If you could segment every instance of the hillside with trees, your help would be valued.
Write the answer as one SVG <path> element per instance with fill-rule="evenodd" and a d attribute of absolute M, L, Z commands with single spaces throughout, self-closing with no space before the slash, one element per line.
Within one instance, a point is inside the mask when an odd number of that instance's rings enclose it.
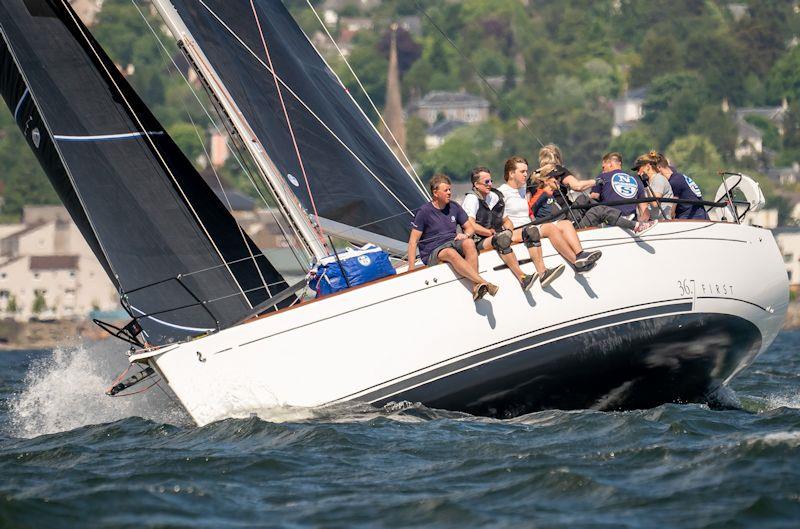
<path fill-rule="evenodd" d="M 379 109 L 384 104 L 388 63 L 388 28 L 392 21 L 408 16 L 419 20 L 419 31 L 399 31 L 397 40 L 404 103 L 410 103 L 435 90 L 463 91 L 484 97 L 491 104 L 489 120 L 455 130 L 438 148 L 425 150 L 426 123 L 409 114 L 407 151 L 423 177 L 440 170 L 462 180 L 471 166 L 484 163 L 499 173 L 503 159 L 514 153 L 534 158 L 540 142 L 561 145 L 569 167 L 588 177 L 599 170 L 599 156 L 611 149 L 621 151 L 627 160 L 649 149 L 661 150 L 710 192 L 719 182 L 716 171 L 723 168 L 757 174 L 770 195 L 780 186 L 764 176 L 770 168 L 788 166 L 800 160 L 800 8 L 796 2 L 784 0 L 752 0 L 736 3 L 706 0 L 426 0 L 347 1 L 329 30 L 338 41 L 347 38 L 348 59 Z M 119 66 L 135 65 L 128 78 L 192 159 L 204 151 L 199 138 L 207 133 L 209 120 L 169 61 L 177 52 L 169 43 L 164 51 L 135 6 L 139 5 L 155 28 L 159 25 L 144 3 L 106 0 L 93 32 Z M 56 198 L 5 110 L 0 116 L 0 180 L 5 184 L 5 214 L 15 215 L 23 203 L 48 203 Z M 780 126 L 760 115 L 746 116 L 747 123 L 763 137 L 764 151 L 755 155 L 737 155 L 740 139 L 737 109 L 781 106 L 785 105 Z M 646 88 L 642 120 L 613 137 L 613 101 L 637 88 Z M 324 39 L 319 22 L 304 0 L 286 0 L 311 40 Z M 369 115 L 378 121 L 342 59 L 328 47 L 322 51 Z M 364 19 L 373 29 L 346 33 L 343 20 Z M 224 171 L 231 182 L 243 182 L 232 161 Z M 797 184 L 783 184 L 782 193 L 798 192 Z M 328 2 L 312 2 L 322 12 Z"/>

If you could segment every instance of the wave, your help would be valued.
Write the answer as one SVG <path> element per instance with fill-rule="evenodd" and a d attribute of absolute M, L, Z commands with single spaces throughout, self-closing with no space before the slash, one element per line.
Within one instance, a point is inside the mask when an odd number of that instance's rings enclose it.
<path fill-rule="evenodd" d="M 28 438 L 71 430 L 88 425 L 111 422 L 130 417 L 141 417 L 155 422 L 182 425 L 191 423 L 189 418 L 181 408 L 171 400 L 170 396 L 156 386 L 146 392 L 128 397 L 110 398 L 104 393 L 110 384 L 128 365 L 122 349 L 107 342 L 98 342 L 72 347 L 58 347 L 47 356 L 32 363 L 25 377 L 22 390 L 10 399 L 9 412 L 10 436 Z"/>

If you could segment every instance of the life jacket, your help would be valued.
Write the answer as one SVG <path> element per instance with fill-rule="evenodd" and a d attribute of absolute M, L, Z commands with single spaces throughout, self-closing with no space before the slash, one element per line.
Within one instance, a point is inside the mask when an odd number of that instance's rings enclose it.
<path fill-rule="evenodd" d="M 535 216 L 535 212 L 533 211 L 533 207 L 539 198 L 544 194 L 545 190 L 544 188 L 539 188 L 529 197 L 528 201 L 529 215 L 533 219 Z"/>
<path fill-rule="evenodd" d="M 494 194 L 498 197 L 498 201 L 491 210 L 484 199 L 476 193 L 475 194 L 478 199 L 478 208 L 475 219 L 478 224 L 486 228 L 493 229 L 500 232 L 503 228 L 503 223 L 505 204 L 503 194 L 492 187 L 489 192 Z"/>

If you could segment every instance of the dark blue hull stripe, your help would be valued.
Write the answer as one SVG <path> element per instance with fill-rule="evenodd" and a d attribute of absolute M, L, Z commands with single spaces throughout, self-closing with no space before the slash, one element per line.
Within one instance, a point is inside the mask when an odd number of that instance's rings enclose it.
<path fill-rule="evenodd" d="M 512 338 L 513 342 L 502 345 L 480 353 L 453 361 L 441 366 L 368 393 L 358 397 L 359 400 L 366 400 L 372 402 L 380 401 L 407 389 L 448 374 L 501 357 L 516 350 L 528 349 L 537 345 L 591 329 L 616 324 L 624 321 L 657 317 L 663 315 L 692 311 L 692 302 L 683 302 L 654 307 L 650 307 L 596 318 L 532 336 L 530 334 L 541 331 L 541 329 Z M 422 369 L 429 369 L 437 364 L 433 364 Z M 530 336 L 521 340 L 515 340 L 523 336 Z M 345 400 L 357 394 L 353 394 L 341 400 Z M 471 354 L 467 353 L 461 357 Z"/>

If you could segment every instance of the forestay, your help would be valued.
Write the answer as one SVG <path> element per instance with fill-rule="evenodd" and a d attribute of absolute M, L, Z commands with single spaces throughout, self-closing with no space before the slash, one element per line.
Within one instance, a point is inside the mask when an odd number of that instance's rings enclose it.
<path fill-rule="evenodd" d="M 415 210 L 426 201 L 425 197 L 300 29 L 280 0 L 172 0 L 173 5 L 194 39 L 202 50 L 289 187 L 311 216 L 315 208 L 320 218 L 335 221 L 327 225 L 345 225 L 401 241 L 407 240 L 410 220 Z"/>
<path fill-rule="evenodd" d="M 0 6 L 0 90 L 30 146 L 81 231 L 134 316 L 150 315 L 140 320 L 150 343 L 157 344 L 232 325 L 252 312 L 252 308 L 287 285 L 238 225 L 75 15 L 66 0 L 4 0 Z"/>

